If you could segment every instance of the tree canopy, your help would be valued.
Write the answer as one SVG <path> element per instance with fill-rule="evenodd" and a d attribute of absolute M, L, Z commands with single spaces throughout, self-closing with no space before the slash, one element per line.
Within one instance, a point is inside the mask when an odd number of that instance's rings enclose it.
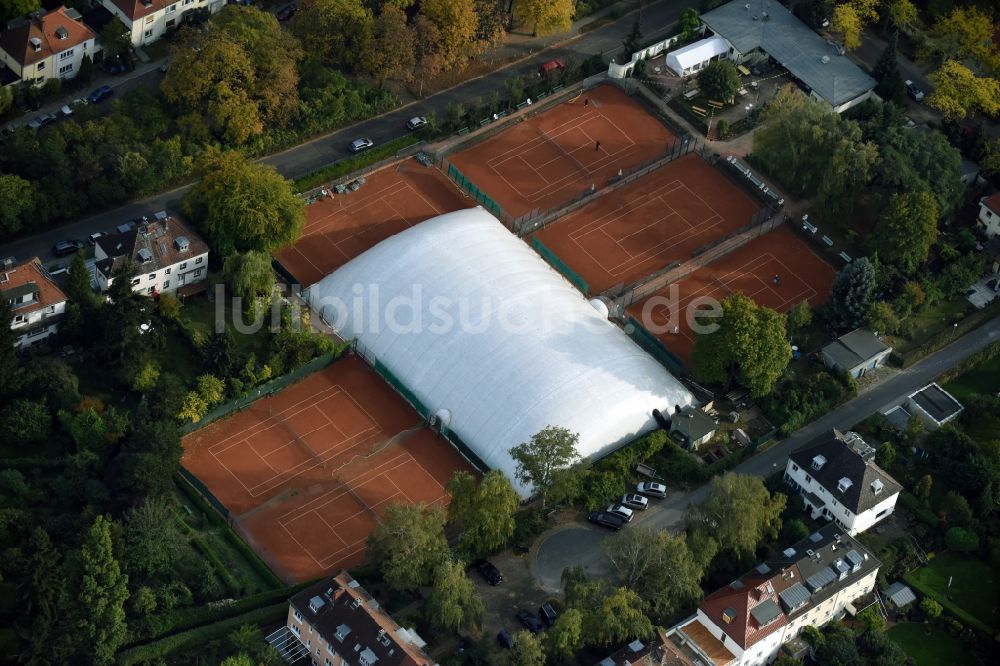
<path fill-rule="evenodd" d="M 961 181 L 961 169 L 962 159 L 960 151 L 950 144 L 946 136 L 939 131 L 915 132 L 896 126 L 878 134 L 880 159 L 875 171 L 875 182 L 879 189 L 890 196 L 895 193 L 929 192 L 934 198 L 938 219 L 950 216 L 961 202 L 966 188 Z"/>
<path fill-rule="evenodd" d="M 735 380 L 743 385 L 756 397 L 769 394 L 791 358 L 791 349 L 787 339 L 785 317 L 768 308 L 757 306 L 752 300 L 741 293 L 732 293 L 722 300 L 723 316 L 718 321 L 718 330 L 711 333 L 699 333 L 695 339 L 694 358 L 695 376 L 704 381 L 721 383 L 728 386 Z"/>
<path fill-rule="evenodd" d="M 294 192 L 291 182 L 280 176 L 273 167 L 252 161 L 236 151 L 208 155 L 199 166 L 200 179 L 184 197 L 182 207 L 185 214 L 205 233 L 216 252 L 222 256 L 248 251 L 270 252 L 297 241 L 304 225 L 304 203 Z"/>
<path fill-rule="evenodd" d="M 308 0 L 301 3 L 299 9 L 290 23 L 291 32 L 300 39 L 304 53 L 323 60 L 331 66 L 353 71 L 364 65 L 373 52 L 373 35 L 374 17 L 371 9 L 360 0 Z"/>
<path fill-rule="evenodd" d="M 95 664 L 111 664 L 117 651 L 127 638 L 127 632 L 124 605 L 129 595 L 127 587 L 128 579 L 122 572 L 113 552 L 111 530 L 112 522 L 99 514 L 87 533 L 80 552 L 80 575 L 78 593 L 73 605 L 77 606 L 75 627 L 85 639 L 89 654 Z"/>
<path fill-rule="evenodd" d="M 967 65 L 955 60 L 946 60 L 938 70 L 930 74 L 927 78 L 935 88 L 927 98 L 927 103 L 941 112 L 947 120 L 957 121 L 977 113 L 989 116 L 993 116 L 1000 112 L 1000 80 L 987 76 L 978 76 Z"/>
<path fill-rule="evenodd" d="M 558 426 L 548 426 L 541 431 L 535 434 L 529 442 L 518 444 L 509 451 L 516 464 L 515 476 L 521 483 L 532 487 L 534 492 L 541 494 L 543 508 L 547 494 L 556 480 L 560 471 L 570 467 L 580 458 L 576 450 L 579 434 Z"/>
<path fill-rule="evenodd" d="M 514 7 L 514 16 L 519 23 L 528 28 L 538 37 L 568 30 L 571 26 L 576 9 L 574 0 L 515 0 Z"/>
<path fill-rule="evenodd" d="M 722 550 L 730 550 L 739 555 L 753 553 L 763 538 L 777 538 L 782 525 L 781 514 L 785 507 L 787 497 L 781 494 L 769 492 L 761 479 L 751 476 L 729 473 L 712 478 L 706 500 L 690 509 L 688 523 L 692 530 L 712 536 Z"/>
<path fill-rule="evenodd" d="M 444 559 L 449 547 L 444 534 L 445 510 L 435 505 L 429 506 L 421 503 L 413 504 L 393 504 L 388 507 L 381 521 L 369 537 L 369 544 L 374 561 L 378 563 L 383 579 L 393 588 L 402 591 L 413 590 L 431 582 L 436 568 Z"/>
<path fill-rule="evenodd" d="M 718 60 L 711 63 L 698 73 L 698 84 L 702 91 L 712 99 L 731 102 L 740 87 L 740 76 L 734 64 L 728 60 Z"/>
<path fill-rule="evenodd" d="M 449 482 L 447 489 L 452 498 L 448 509 L 449 521 L 461 530 L 459 545 L 471 554 L 480 554 L 498 550 L 506 544 L 514 533 L 515 527 L 514 515 L 520 502 L 519 496 L 501 470 L 490 470 L 477 485 L 471 474 L 463 471 L 457 472 Z"/>
<path fill-rule="evenodd" d="M 469 580 L 461 563 L 448 558 L 436 566 L 434 574 L 433 588 L 427 602 L 427 613 L 432 624 L 438 628 L 450 631 L 478 630 L 485 607 L 484 601 L 473 583 Z"/>
<path fill-rule="evenodd" d="M 927 259 L 931 246 L 936 242 L 938 235 L 939 208 L 936 201 L 929 192 L 916 190 L 893 195 L 879 220 L 871 237 L 871 249 L 877 252 L 880 260 L 896 268 L 905 276 L 911 276 Z"/>
<path fill-rule="evenodd" d="M 848 263 L 838 274 L 831 287 L 830 307 L 839 325 L 845 328 L 855 328 L 862 323 L 874 299 L 876 280 L 875 267 L 866 256 Z"/>

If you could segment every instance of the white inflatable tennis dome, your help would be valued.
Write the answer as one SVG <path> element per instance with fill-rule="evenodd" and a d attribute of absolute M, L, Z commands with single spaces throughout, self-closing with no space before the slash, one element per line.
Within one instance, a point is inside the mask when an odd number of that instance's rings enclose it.
<path fill-rule="evenodd" d="M 449 429 L 458 435 L 487 466 L 503 470 L 524 497 L 532 491 L 516 481 L 509 449 L 551 424 L 579 433 L 578 453 L 582 457 L 602 456 L 656 426 L 651 414 L 654 408 L 666 413 L 693 403 L 693 397 L 671 374 L 636 345 L 539 256 L 481 207 L 438 216 L 388 238 L 311 287 L 306 297 L 314 310 L 346 339 L 356 338 L 362 351 L 388 368 L 434 415 L 447 415 Z"/>

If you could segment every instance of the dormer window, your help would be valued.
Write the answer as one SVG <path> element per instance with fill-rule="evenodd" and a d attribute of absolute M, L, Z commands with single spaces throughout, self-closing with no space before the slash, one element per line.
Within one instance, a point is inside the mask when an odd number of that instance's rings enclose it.
<path fill-rule="evenodd" d="M 883 490 L 884 486 L 883 481 L 876 479 L 871 482 L 871 487 L 873 494 L 877 495 Z"/>
<path fill-rule="evenodd" d="M 40 39 L 36 37 L 32 37 L 29 41 L 33 52 L 40 52 L 42 45 Z"/>
<path fill-rule="evenodd" d="M 184 252 L 188 251 L 189 247 L 189 240 L 184 236 L 178 236 L 174 242 L 178 252 Z"/>
<path fill-rule="evenodd" d="M 55 30 L 56 37 L 60 40 L 64 40 L 67 39 L 69 35 L 68 32 L 64 27 L 61 26 Z"/>
<path fill-rule="evenodd" d="M 846 492 L 853 484 L 853 483 L 848 477 L 844 477 L 839 480 L 838 485 L 838 491 L 842 493 Z"/>
<path fill-rule="evenodd" d="M 352 631 L 350 627 L 345 624 L 340 624 L 336 629 L 335 637 L 338 641 L 342 643 L 349 636 Z"/>
<path fill-rule="evenodd" d="M 826 458 L 822 455 L 818 455 L 813 458 L 811 466 L 813 470 L 820 470 L 827 462 Z"/>
<path fill-rule="evenodd" d="M 153 257 L 151 252 L 147 248 L 143 248 L 138 251 L 137 256 L 140 263 L 146 263 L 152 260 Z"/>
<path fill-rule="evenodd" d="M 736 617 L 736 610 L 730 607 L 725 609 L 722 615 L 722 619 L 726 624 L 730 624 L 735 621 Z"/>

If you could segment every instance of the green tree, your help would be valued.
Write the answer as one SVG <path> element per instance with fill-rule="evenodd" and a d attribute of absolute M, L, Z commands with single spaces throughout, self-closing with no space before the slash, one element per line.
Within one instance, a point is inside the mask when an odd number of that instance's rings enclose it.
<path fill-rule="evenodd" d="M 875 267 L 868 258 L 864 257 L 847 264 L 838 274 L 831 287 L 830 308 L 840 326 L 853 329 L 862 323 L 874 299 L 876 282 Z"/>
<path fill-rule="evenodd" d="M 200 179 L 184 197 L 182 207 L 184 212 L 208 237 L 213 248 L 223 256 L 248 251 L 270 252 L 295 242 L 300 235 L 304 224 L 304 203 L 295 193 L 291 182 L 281 177 L 273 167 L 254 162 L 237 152 L 232 151 L 210 156 L 199 167 Z"/>
<path fill-rule="evenodd" d="M 300 39 L 304 51 L 312 56 L 319 57 L 331 66 L 355 71 L 365 63 L 372 52 L 374 19 L 372 11 L 360 0 L 313 0 L 302 5 L 290 23 L 291 32 Z"/>
<path fill-rule="evenodd" d="M 388 80 L 408 81 L 412 78 L 416 64 L 416 48 L 414 31 L 410 28 L 405 12 L 400 8 L 390 5 L 385 5 L 373 23 L 373 38 L 374 46 L 366 68 L 379 83 L 380 87 Z"/>
<path fill-rule="evenodd" d="M 12 19 L 24 16 L 39 9 L 41 7 L 39 0 L 0 0 L 0 22 L 5 24 Z"/>
<path fill-rule="evenodd" d="M 560 659 L 569 662 L 573 660 L 575 654 L 584 644 L 583 624 L 585 615 L 577 608 L 568 608 L 559 615 L 551 628 L 544 633 L 545 653 L 556 659 Z"/>
<path fill-rule="evenodd" d="M 776 382 L 791 358 L 791 349 L 786 336 L 786 322 L 784 316 L 768 308 L 758 306 L 741 292 L 727 295 L 722 302 L 722 315 L 716 331 L 700 333 L 696 336 L 694 352 L 694 374 L 703 381 L 723 383 L 727 388 L 735 380 L 744 386 L 757 398 L 772 392 Z"/>
<path fill-rule="evenodd" d="M 950 144 L 946 136 L 939 131 L 913 132 L 897 126 L 889 129 L 879 137 L 881 159 L 875 171 L 875 183 L 883 194 L 881 198 L 891 200 L 891 194 L 930 192 L 935 202 L 938 219 L 948 216 L 959 206 L 966 190 L 960 179 L 962 159 L 960 152 Z"/>
<path fill-rule="evenodd" d="M 32 182 L 12 174 L 0 174 L 0 201 L 4 201 L 4 205 L 0 207 L 0 232 L 7 234 L 13 234 L 21 231 L 29 220 L 29 216 L 35 210 L 35 196 Z"/>
<path fill-rule="evenodd" d="M 883 442 L 876 450 L 876 463 L 884 469 L 888 469 L 892 467 L 897 457 L 897 452 L 895 446 L 890 442 Z"/>
<path fill-rule="evenodd" d="M 131 42 L 128 29 L 125 26 L 117 17 L 113 16 L 101 29 L 99 38 L 102 45 L 102 51 L 105 58 L 112 59 L 119 55 L 127 53 L 131 46 Z"/>
<path fill-rule="evenodd" d="M 441 562 L 435 569 L 433 587 L 427 603 L 427 611 L 430 622 L 437 628 L 447 631 L 478 631 L 485 608 L 484 601 L 474 585 L 466 575 L 462 564 L 449 558 Z"/>
<path fill-rule="evenodd" d="M 635 639 L 647 639 L 653 635 L 654 631 L 652 623 L 642 610 L 643 606 L 642 601 L 636 592 L 624 587 L 619 587 L 602 597 L 599 602 L 585 617 L 586 634 L 599 645 L 604 646 L 620 643 Z"/>
<path fill-rule="evenodd" d="M 245 307 L 251 312 L 256 312 L 262 298 L 266 302 L 273 292 L 276 283 L 270 255 L 264 252 L 256 251 L 248 251 L 244 253 L 232 254 L 224 259 L 223 268 L 223 275 L 228 285 L 242 301 Z"/>
<path fill-rule="evenodd" d="M 13 89 L 9 86 L 0 87 L 0 116 L 5 115 L 13 106 L 14 100 Z"/>
<path fill-rule="evenodd" d="M 763 538 L 776 538 L 782 526 L 781 514 L 785 507 L 786 497 L 779 493 L 770 493 L 761 479 L 751 476 L 728 473 L 712 479 L 706 499 L 689 510 L 688 523 L 693 530 L 707 533 L 725 549 L 740 555 L 753 553 Z"/>
<path fill-rule="evenodd" d="M 15 348 L 18 337 L 9 326 L 0 326 L 0 398 L 13 393 L 17 386 L 17 377 L 18 361 Z M 0 298 L 0 321 L 8 322 L 13 320 L 13 313 L 9 301 L 4 298 Z"/>
<path fill-rule="evenodd" d="M 905 85 L 899 69 L 897 56 L 898 46 L 898 32 L 894 30 L 890 35 L 887 45 L 872 71 L 872 76 L 877 82 L 876 93 L 885 100 L 894 102 L 900 105 L 904 103 L 906 94 Z M 904 3 L 909 0 L 900 0 Z"/>
<path fill-rule="evenodd" d="M 889 303 L 882 301 L 872 303 L 867 312 L 865 318 L 865 323 L 868 328 L 875 332 L 893 334 L 899 329 L 900 323 L 899 318 Z"/>
<path fill-rule="evenodd" d="M 813 319 L 813 312 L 810 304 L 808 300 L 802 300 L 791 307 L 787 315 L 786 324 L 790 333 L 801 332 L 811 324 Z"/>
<path fill-rule="evenodd" d="M 862 33 L 865 27 L 879 18 L 878 9 L 881 0 L 848 0 L 834 7 L 831 23 L 831 28 L 842 35 L 844 49 L 853 50 L 860 46 Z"/>
<path fill-rule="evenodd" d="M 180 557 L 185 539 L 178 529 L 173 507 L 165 498 L 147 498 L 143 503 L 127 512 L 125 518 L 124 538 L 126 561 L 130 573 L 146 578 L 169 573 L 171 569 Z"/>
<path fill-rule="evenodd" d="M 697 36 L 701 27 L 701 20 L 697 9 L 693 7 L 689 7 L 682 11 L 678 20 L 678 26 L 680 30 L 681 41 L 689 41 L 693 39 Z"/>
<path fill-rule="evenodd" d="M 478 23 L 474 4 L 465 0 L 422 0 L 420 4 L 420 14 L 427 19 L 436 27 L 438 38 L 436 53 L 440 59 L 442 67 L 446 68 L 462 64 L 472 52 Z"/>
<path fill-rule="evenodd" d="M 580 435 L 562 427 L 550 425 L 534 435 L 530 442 L 522 443 L 512 448 L 509 452 L 516 464 L 515 477 L 521 484 L 531 487 L 533 492 L 541 495 L 543 509 L 545 505 L 547 495 L 554 483 L 560 470 L 564 470 L 572 466 L 579 458 L 576 448 Z"/>
<path fill-rule="evenodd" d="M 945 534 L 945 540 L 947 547 L 951 550 L 962 553 L 977 551 L 979 547 L 979 536 L 972 530 L 960 527 L 950 527 Z"/>
<path fill-rule="evenodd" d="M 941 615 L 943 611 L 942 605 L 931 597 L 924 597 L 920 603 L 921 610 L 931 619 L 938 619 Z"/>
<path fill-rule="evenodd" d="M 122 573 L 112 548 L 112 522 L 100 514 L 86 533 L 80 553 L 80 566 L 81 574 L 74 604 L 76 608 L 74 626 L 84 640 L 85 649 L 92 662 L 99 665 L 112 663 L 118 649 L 127 639 L 124 605 L 129 596 L 127 576 Z"/>
<path fill-rule="evenodd" d="M 569 30 L 575 11 L 575 4 L 573 0 L 516 0 L 514 7 L 514 16 L 519 23 L 531 29 L 534 36 L 543 36 Z M 628 59 L 631 55 L 630 51 L 625 58 Z"/>
<path fill-rule="evenodd" d="M 28 559 L 26 564 L 25 605 L 32 610 L 26 620 L 31 622 L 20 633 L 27 644 L 18 662 L 35 666 L 42 666 L 60 661 L 69 663 L 79 638 L 74 632 L 68 632 L 64 626 L 67 610 L 73 607 L 66 583 L 66 568 L 63 563 L 61 554 L 44 529 L 37 527 L 31 532 L 27 542 Z"/>
<path fill-rule="evenodd" d="M 458 544 L 466 551 L 473 554 L 490 552 L 500 549 L 509 541 L 515 530 L 514 515 L 521 499 L 501 470 L 490 470 L 477 485 L 468 472 L 457 472 L 447 486 L 453 502 L 448 506 L 449 521 L 462 531 Z"/>
<path fill-rule="evenodd" d="M 711 63 L 698 73 L 698 83 L 700 88 L 709 98 L 731 103 L 740 86 L 740 76 L 734 64 L 728 60 L 718 60 Z"/>
<path fill-rule="evenodd" d="M 909 0 L 887 0 L 885 7 L 891 24 L 898 30 L 907 30 L 912 28 L 918 19 L 918 11 L 915 5 Z"/>
<path fill-rule="evenodd" d="M 690 552 L 683 536 L 674 536 L 665 530 L 657 531 L 636 528 L 620 532 L 603 542 L 602 546 L 621 583 L 638 594 L 654 618 L 664 622 L 681 611 L 693 607 L 701 598 L 702 593 L 699 584 L 703 573 L 698 563 Z"/>
<path fill-rule="evenodd" d="M 949 491 L 941 500 L 938 508 L 939 512 L 950 526 L 969 528 L 973 527 L 974 519 L 973 513 L 968 501 L 961 495 L 953 491 Z"/>
<path fill-rule="evenodd" d="M 392 588 L 402 591 L 413 590 L 430 582 L 436 567 L 445 557 L 448 547 L 444 534 L 445 512 L 441 507 L 418 504 L 393 504 L 388 507 L 381 521 L 369 537 L 369 544 L 373 559 L 378 565 L 384 579 Z"/>
<path fill-rule="evenodd" d="M 637 16 L 633 23 L 630 31 L 623 43 L 622 61 L 626 63 L 630 61 L 634 53 L 638 52 L 643 46 L 642 39 L 643 41 L 640 22 Z"/>
<path fill-rule="evenodd" d="M 971 58 L 984 64 L 990 62 L 992 56 L 994 27 L 992 17 L 981 9 L 974 6 L 956 6 L 948 14 L 938 17 L 929 33 L 929 40 L 932 48 L 944 59 L 953 59 L 959 61 Z"/>
<path fill-rule="evenodd" d="M 223 381 L 209 374 L 199 376 L 196 380 L 197 392 L 209 407 L 213 406 L 221 402 L 225 395 L 225 385 Z"/>
<path fill-rule="evenodd" d="M 946 120 L 959 121 L 970 115 L 978 113 L 988 116 L 993 116 L 1000 112 L 1000 80 L 987 76 L 978 76 L 966 65 L 955 60 L 946 60 L 939 69 L 929 75 L 928 79 L 934 89 L 927 98 L 927 104 L 941 111 Z"/>
<path fill-rule="evenodd" d="M 545 666 L 546 662 L 546 657 L 543 646 L 539 638 L 524 629 L 515 633 L 513 637 L 513 645 L 509 655 L 510 663 L 519 666 Z"/>
<path fill-rule="evenodd" d="M 926 295 L 923 289 L 919 283 L 914 281 L 907 281 L 903 286 L 900 294 L 896 300 L 896 310 L 905 317 L 918 310 L 926 301 Z"/>
<path fill-rule="evenodd" d="M 51 435 L 52 420 L 48 407 L 44 404 L 35 400 L 18 399 L 4 406 L 0 412 L 0 439 L 18 446 L 29 446 L 43 442 Z"/>
<path fill-rule="evenodd" d="M 140 410 L 134 429 L 125 437 L 113 465 L 113 474 L 108 475 L 113 479 L 117 493 L 125 501 L 133 501 L 137 497 L 164 497 L 174 492 L 173 476 L 178 470 L 182 453 L 181 439 L 176 423 L 172 420 L 159 420 Z M 157 390 L 157 395 L 164 395 L 162 381 Z"/>
<path fill-rule="evenodd" d="M 127 367 L 139 357 L 149 352 L 158 336 L 158 332 L 143 334 L 140 326 L 151 321 L 153 302 L 146 295 L 133 291 L 132 281 L 136 276 L 137 267 L 132 262 L 126 261 L 112 275 L 111 285 L 106 293 L 108 301 L 100 307 L 98 325 L 101 335 L 98 349 L 101 355 L 109 361 L 115 361 L 118 367 Z"/>

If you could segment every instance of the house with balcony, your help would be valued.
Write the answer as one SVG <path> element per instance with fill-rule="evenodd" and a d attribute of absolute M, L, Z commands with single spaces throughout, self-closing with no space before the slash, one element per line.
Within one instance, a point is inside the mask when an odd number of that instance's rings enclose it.
<path fill-rule="evenodd" d="M 860 601 L 870 597 L 874 588 L 880 561 L 867 549 L 832 522 L 720 589 L 707 596 L 694 616 L 688 618 L 669 632 L 672 641 L 683 650 L 695 653 L 698 662 L 720 666 L 760 666 L 774 659 L 782 645 L 796 638 L 805 625 L 820 627 L 847 614 L 854 615 L 865 607 Z"/>
<path fill-rule="evenodd" d="M 9 325 L 18 337 L 14 347 L 21 349 L 36 345 L 57 332 L 59 323 L 64 316 L 67 299 L 65 295 L 47 274 L 38 258 L 33 258 L 20 264 L 7 261 L 0 272 L 0 297 L 8 302 L 12 311 L 12 319 Z"/>
<path fill-rule="evenodd" d="M 902 486 L 874 462 L 875 450 L 854 432 L 844 434 L 833 430 L 793 452 L 787 461 L 784 477 L 786 482 L 802 494 L 807 508 L 814 519 L 822 518 L 833 521 L 840 529 L 853 536 L 864 531 L 892 514 Z"/>
<path fill-rule="evenodd" d="M 206 9 L 213 14 L 221 10 L 226 0 L 101 0 L 102 5 L 121 21 L 127 29 L 133 46 L 148 45 L 162 37 L 166 31 L 180 27 L 184 16 L 193 10 Z"/>
<path fill-rule="evenodd" d="M 131 261 L 138 271 L 132 279 L 133 290 L 152 296 L 172 292 L 182 297 L 204 290 L 208 273 L 209 246 L 180 218 L 160 211 L 152 220 L 146 219 L 134 225 L 124 225 L 115 233 L 99 238 L 95 246 L 95 273 L 99 290 L 106 291 L 112 284 L 116 273 L 123 263 Z"/>
<path fill-rule="evenodd" d="M 61 6 L 51 11 L 39 10 L 25 17 L 10 21 L 0 35 L 0 63 L 17 76 L 19 80 L 40 85 L 51 79 L 68 79 L 76 76 L 84 56 L 88 56 L 93 60 L 96 49 L 96 33 L 83 22 L 81 14 L 75 9 Z"/>
<path fill-rule="evenodd" d="M 422 650 L 426 644 L 414 630 L 401 627 L 345 570 L 333 577 L 323 580 L 299 592 L 290 599 L 286 625 L 267 637 L 267 641 L 279 651 L 288 663 L 309 663 L 322 666 L 430 666 L 436 662 Z"/>

